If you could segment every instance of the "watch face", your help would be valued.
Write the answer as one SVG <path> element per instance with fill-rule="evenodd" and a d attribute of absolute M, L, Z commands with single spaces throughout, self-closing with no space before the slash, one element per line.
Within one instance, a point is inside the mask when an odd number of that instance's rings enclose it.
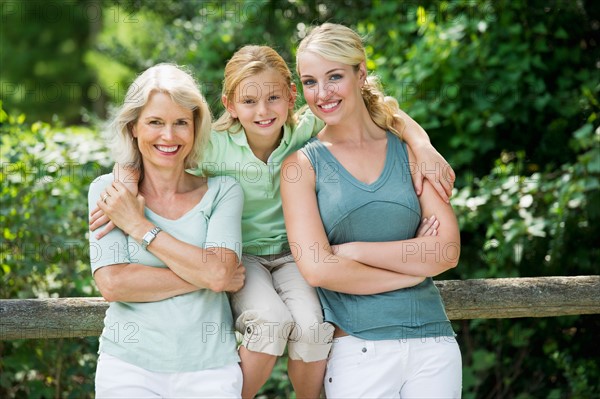
<path fill-rule="evenodd" d="M 154 227 L 153 229 L 146 233 L 143 237 L 141 244 L 143 249 L 146 249 L 149 244 L 154 240 L 157 234 L 161 231 L 163 231 L 158 227 Z"/>

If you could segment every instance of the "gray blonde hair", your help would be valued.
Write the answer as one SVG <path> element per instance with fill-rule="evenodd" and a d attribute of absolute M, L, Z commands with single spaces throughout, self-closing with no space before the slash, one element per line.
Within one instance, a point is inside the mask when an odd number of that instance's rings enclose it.
<path fill-rule="evenodd" d="M 109 125 L 110 145 L 116 162 L 137 170 L 142 170 L 142 157 L 137 145 L 137 140 L 133 138 L 131 128 L 137 121 L 143 109 L 146 105 L 152 93 L 159 92 L 170 95 L 173 101 L 183 107 L 193 111 L 194 135 L 194 144 L 192 150 L 183 162 L 186 169 L 195 168 L 200 164 L 205 146 L 210 134 L 211 114 L 208 105 L 191 73 L 174 64 L 162 63 L 149 68 L 138 76 L 128 89 L 122 106 L 118 109 Z"/>
<path fill-rule="evenodd" d="M 308 35 L 300 42 L 296 57 L 297 72 L 300 76 L 298 60 L 302 53 L 309 52 L 322 57 L 330 61 L 352 66 L 357 72 L 361 63 L 366 63 L 367 58 L 362 38 L 353 30 L 343 25 L 326 23 L 312 29 Z M 377 76 L 372 75 L 367 77 L 365 84 L 361 90 L 362 98 L 373 121 L 381 128 L 392 132 L 401 138 L 405 123 L 398 113 L 399 109 L 398 102 L 393 97 L 385 96 Z M 394 127 L 394 122 L 402 129 L 398 130 Z"/>

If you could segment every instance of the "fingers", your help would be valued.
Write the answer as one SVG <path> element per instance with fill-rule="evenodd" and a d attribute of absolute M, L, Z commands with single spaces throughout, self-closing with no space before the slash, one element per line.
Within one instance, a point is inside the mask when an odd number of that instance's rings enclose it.
<path fill-rule="evenodd" d="M 449 203 L 449 195 L 447 192 L 442 179 L 442 181 L 437 180 L 439 181 L 432 182 L 432 185 L 444 202 Z M 450 186 L 450 190 L 449 192 L 451 195 L 452 191 L 452 186 Z"/>
<path fill-rule="evenodd" d="M 438 232 L 439 225 L 439 221 L 434 214 L 429 219 L 428 228 L 426 232 L 426 236 L 437 236 Z"/>
<path fill-rule="evenodd" d="M 245 274 L 246 270 L 245 270 L 244 266 L 240 265 L 241 266 L 238 266 L 234 273 L 233 278 L 240 278 L 243 280 L 245 280 Z"/>
<path fill-rule="evenodd" d="M 439 221 L 434 214 L 428 218 L 424 218 L 421 224 L 418 229 L 416 236 L 417 237 L 433 236 L 437 236 L 439 227 Z"/>
<path fill-rule="evenodd" d="M 113 222 L 108 219 L 109 218 L 105 216 L 106 220 L 108 220 L 108 224 L 105 225 L 107 226 L 103 229 L 97 234 L 96 235 L 96 239 L 100 239 L 106 235 L 116 227 Z"/>
<path fill-rule="evenodd" d="M 416 237 L 418 237 L 422 235 L 427 229 L 428 223 L 428 218 L 423 218 L 423 219 L 417 230 Z"/>
<path fill-rule="evenodd" d="M 445 178 L 443 178 L 441 182 L 442 187 L 447 198 L 451 197 L 454 184 L 453 185 L 454 180 L 449 180 Z"/>
<path fill-rule="evenodd" d="M 448 166 L 444 168 L 444 172 L 442 178 L 442 183 L 444 190 L 448 197 L 451 197 L 454 184 L 456 177 L 454 170 L 449 166 L 451 165 L 446 165 Z"/>
<path fill-rule="evenodd" d="M 95 231 L 95 230 L 109 222 L 110 222 L 110 219 L 102 212 L 96 214 L 91 218 L 90 219 L 90 231 Z"/>
<path fill-rule="evenodd" d="M 120 183 L 116 182 L 113 182 L 112 185 L 107 185 L 104 192 L 110 196 L 117 196 L 117 195 L 119 191 L 117 188 Z"/>
<path fill-rule="evenodd" d="M 94 223 L 97 220 L 104 214 L 102 210 L 97 206 L 96 208 L 95 208 L 91 211 L 89 221 L 90 225 Z"/>
<path fill-rule="evenodd" d="M 454 184 L 456 177 L 455 173 L 452 167 L 448 164 L 446 169 L 445 167 L 445 171 L 446 170 L 448 175 L 447 178 L 452 185 Z"/>
<path fill-rule="evenodd" d="M 114 181 L 112 184 L 113 189 L 118 192 L 120 191 L 127 190 L 123 183 L 122 183 L 119 181 Z"/>
<path fill-rule="evenodd" d="M 245 271 L 246 273 L 244 266 L 240 264 L 236 270 L 234 275 L 231 280 L 226 290 L 226 291 L 231 292 L 236 292 L 243 288 L 245 281 Z"/>
<path fill-rule="evenodd" d="M 104 210 L 108 205 L 107 201 L 112 197 L 106 190 L 100 194 L 100 198 L 97 202 L 97 207 L 91 211 L 89 221 L 89 225 L 90 231 L 94 231 L 100 227 L 111 221 L 110 220 Z M 106 233 L 99 235 L 104 236 Z"/>
<path fill-rule="evenodd" d="M 419 170 L 416 170 L 413 174 L 413 183 L 415 191 L 418 197 L 422 192 L 422 191 L 424 176 Z"/>
<path fill-rule="evenodd" d="M 114 182 L 110 185 L 106 186 L 104 190 L 100 195 L 100 199 L 97 203 L 98 207 L 92 211 L 92 217 L 89 221 L 93 221 L 101 216 L 105 212 L 106 206 L 115 205 L 115 202 L 119 202 L 123 198 L 127 197 L 128 191 L 122 183 L 118 182 Z M 143 197 L 138 196 L 138 201 L 143 205 L 145 201 Z M 96 213 L 101 211 L 101 215 L 97 216 Z"/>
<path fill-rule="evenodd" d="M 431 227 L 427 232 L 427 236 L 436 236 L 438 235 L 439 221 L 437 220 L 435 220 Z"/>

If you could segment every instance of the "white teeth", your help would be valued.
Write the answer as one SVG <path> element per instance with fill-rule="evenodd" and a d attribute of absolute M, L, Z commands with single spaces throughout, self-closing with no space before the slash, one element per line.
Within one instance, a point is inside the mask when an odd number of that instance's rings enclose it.
<path fill-rule="evenodd" d="M 175 152 L 178 148 L 178 146 L 161 146 L 157 145 L 156 148 L 161 151 L 164 152 L 170 153 Z"/>
<path fill-rule="evenodd" d="M 326 110 L 331 109 L 338 105 L 339 104 L 339 100 L 338 102 L 326 104 L 325 105 L 321 105 L 321 108 L 326 109 Z"/>
<path fill-rule="evenodd" d="M 273 119 L 269 119 L 271 120 L 263 121 L 259 121 L 258 124 L 261 125 L 267 125 L 273 122 L 275 120 Z"/>

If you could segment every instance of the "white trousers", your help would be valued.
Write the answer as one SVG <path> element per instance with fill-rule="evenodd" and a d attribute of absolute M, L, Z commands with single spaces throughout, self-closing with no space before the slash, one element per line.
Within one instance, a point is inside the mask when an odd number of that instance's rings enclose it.
<path fill-rule="evenodd" d="M 98 360 L 95 384 L 96 398 L 212 398 L 240 398 L 242 386 L 242 373 L 238 363 L 224 367 L 193 372 L 165 373 L 153 372 L 126 362 L 105 353 L 101 353 Z"/>
<path fill-rule="evenodd" d="M 462 363 L 460 350 L 454 337 L 444 337 L 416 339 L 369 341 L 349 336 L 334 339 L 324 382 L 327 399 L 350 398 L 400 398 L 404 399 L 423 398 L 460 398 L 462 385 Z"/>

